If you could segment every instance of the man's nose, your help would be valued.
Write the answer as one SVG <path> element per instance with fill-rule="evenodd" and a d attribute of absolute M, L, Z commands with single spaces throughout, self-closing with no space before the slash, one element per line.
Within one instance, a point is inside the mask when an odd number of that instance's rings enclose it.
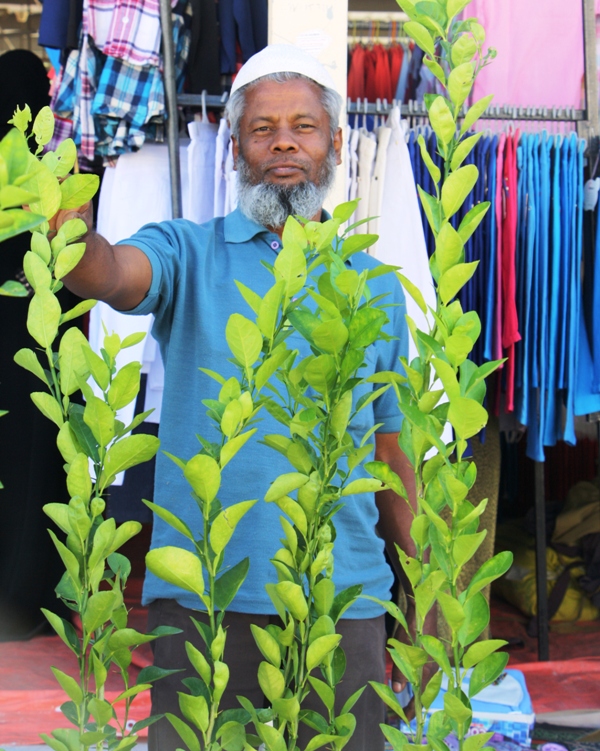
<path fill-rule="evenodd" d="M 293 131 L 289 128 L 278 128 L 275 133 L 271 146 L 272 151 L 281 152 L 294 152 L 298 150 L 298 145 Z"/>

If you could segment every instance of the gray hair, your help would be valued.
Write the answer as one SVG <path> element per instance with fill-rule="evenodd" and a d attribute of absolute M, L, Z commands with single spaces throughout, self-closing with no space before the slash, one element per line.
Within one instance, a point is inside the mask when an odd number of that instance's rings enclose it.
<path fill-rule="evenodd" d="M 320 89 L 322 105 L 329 118 L 332 139 L 339 127 L 339 120 L 343 102 L 341 97 L 335 90 L 325 87 L 308 77 L 296 72 L 279 72 L 263 76 L 235 91 L 226 104 L 225 115 L 230 125 L 231 132 L 234 137 L 239 138 L 240 128 L 240 122 L 243 115 L 246 102 L 246 93 L 259 83 L 267 81 L 273 81 L 279 83 L 283 83 L 297 79 L 306 80 L 312 83 Z"/>

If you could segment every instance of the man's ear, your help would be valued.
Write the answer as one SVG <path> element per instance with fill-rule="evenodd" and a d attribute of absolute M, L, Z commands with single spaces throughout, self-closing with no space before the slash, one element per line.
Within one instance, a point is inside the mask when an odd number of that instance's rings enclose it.
<path fill-rule="evenodd" d="M 342 157 L 343 135 L 342 128 L 338 128 L 336 132 L 333 137 L 333 144 L 334 150 L 336 154 L 336 164 L 339 165 L 342 163 Z"/>
<path fill-rule="evenodd" d="M 231 135 L 232 148 L 233 162 L 233 166 L 234 170 L 237 170 L 237 163 L 239 152 L 239 143 L 237 138 L 233 135 Z"/>

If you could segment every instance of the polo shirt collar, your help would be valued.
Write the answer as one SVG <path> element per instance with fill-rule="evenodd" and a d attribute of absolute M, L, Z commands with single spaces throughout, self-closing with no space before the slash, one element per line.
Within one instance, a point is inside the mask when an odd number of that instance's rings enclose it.
<path fill-rule="evenodd" d="M 239 244 L 247 242 L 252 240 L 260 234 L 273 234 L 266 228 L 243 214 L 239 208 L 237 208 L 224 217 L 224 238 L 227 243 Z M 322 222 L 331 219 L 331 215 L 324 209 L 322 211 Z M 346 260 L 346 265 L 352 266 L 352 257 Z"/>
<path fill-rule="evenodd" d="M 269 230 L 251 219 L 244 215 L 238 207 L 233 211 L 224 217 L 224 238 L 227 243 L 244 243 L 253 239 L 260 234 L 268 234 Z"/>

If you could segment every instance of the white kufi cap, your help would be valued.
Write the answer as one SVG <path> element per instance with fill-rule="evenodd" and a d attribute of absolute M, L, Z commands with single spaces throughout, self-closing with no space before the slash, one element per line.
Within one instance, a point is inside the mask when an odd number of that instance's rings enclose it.
<path fill-rule="evenodd" d="M 231 94 L 258 79 L 271 74 L 287 72 L 297 73 L 307 77 L 326 88 L 336 90 L 334 82 L 329 72 L 317 59 L 297 46 L 285 44 L 274 44 L 266 47 L 251 57 L 240 69 L 232 85 Z"/>

